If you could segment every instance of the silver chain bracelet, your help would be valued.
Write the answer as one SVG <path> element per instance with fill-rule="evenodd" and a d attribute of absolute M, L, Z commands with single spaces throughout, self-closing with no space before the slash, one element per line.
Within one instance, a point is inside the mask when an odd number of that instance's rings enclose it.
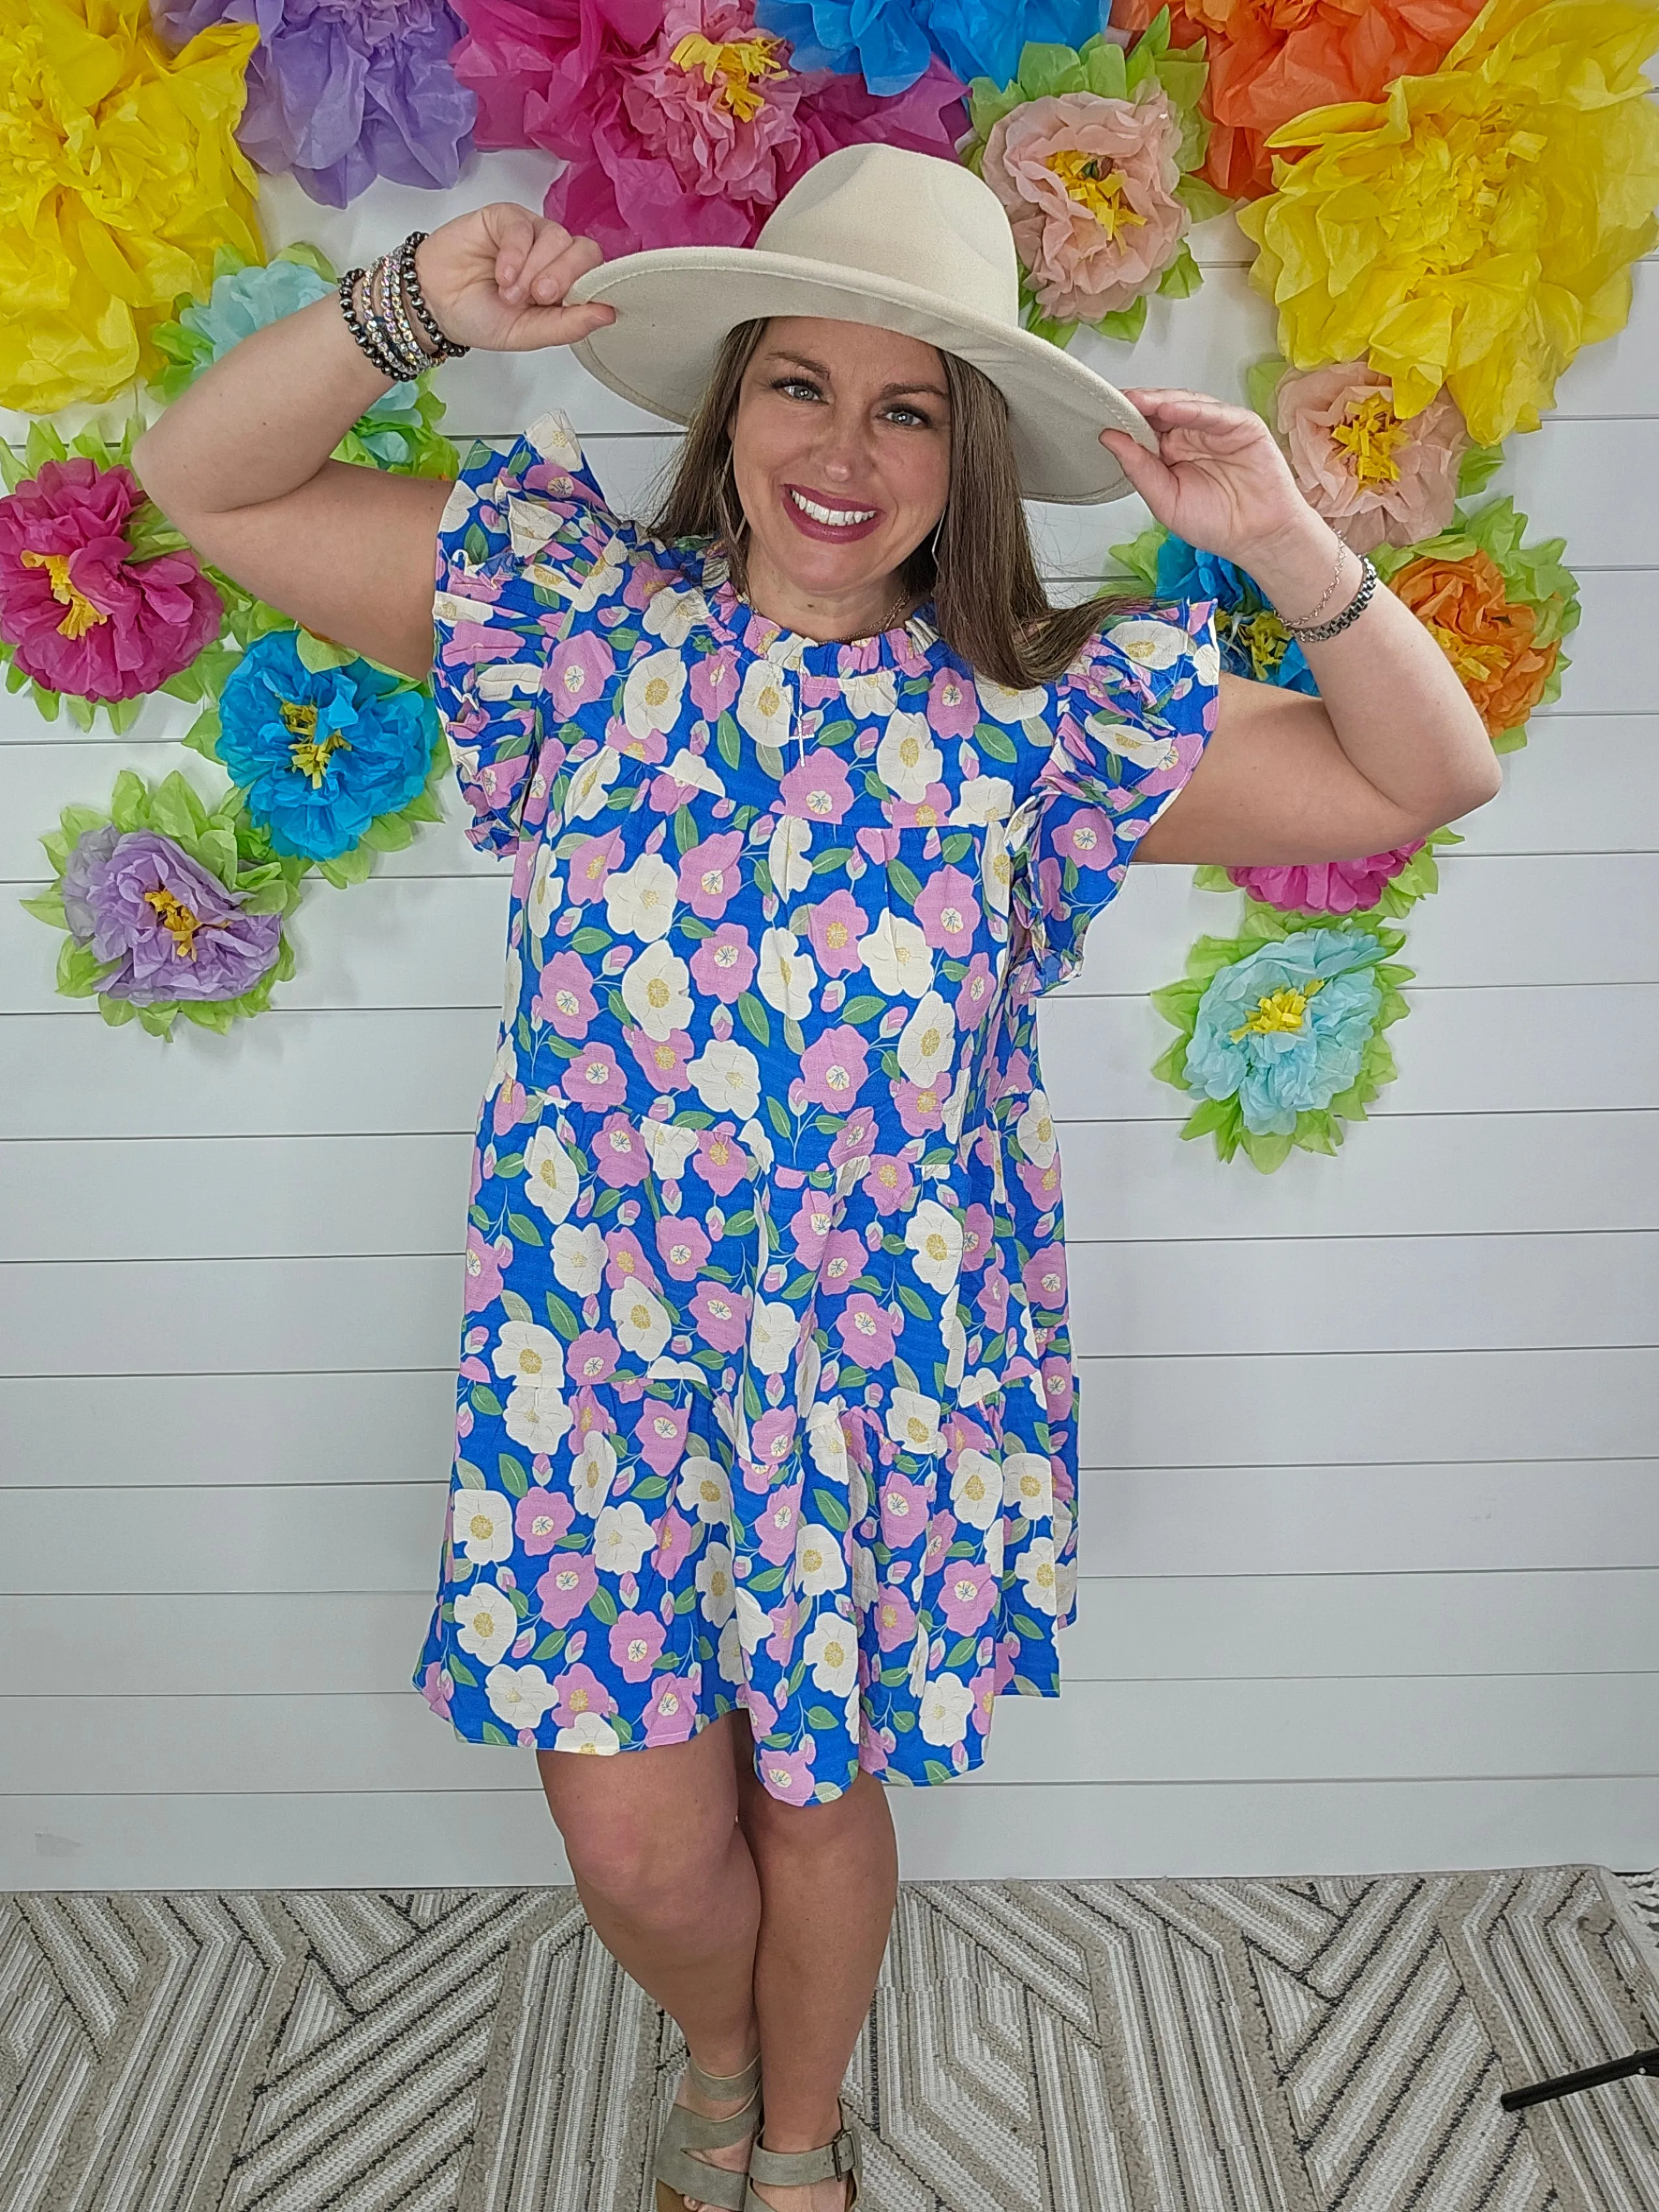
<path fill-rule="evenodd" d="M 1310 618 L 1293 623 L 1281 615 L 1278 617 L 1290 637 L 1301 643 L 1321 641 L 1337 635 L 1357 619 L 1374 593 L 1379 580 L 1374 566 L 1364 554 L 1358 553 L 1361 571 L 1360 581 L 1352 599 L 1335 617 L 1317 624 Z M 1345 542 L 1340 546 L 1336 572 L 1332 583 L 1311 612 L 1316 615 L 1328 599 L 1340 574 L 1342 553 L 1349 550 Z"/>

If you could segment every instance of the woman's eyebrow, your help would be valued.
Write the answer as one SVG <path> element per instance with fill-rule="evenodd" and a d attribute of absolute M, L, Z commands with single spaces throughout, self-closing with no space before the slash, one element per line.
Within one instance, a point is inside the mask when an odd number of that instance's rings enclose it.
<path fill-rule="evenodd" d="M 898 381 L 884 386 L 876 397 L 884 399 L 908 393 L 925 393 L 948 403 L 949 393 L 943 386 L 923 381 Z M 787 363 L 805 370 L 827 383 L 832 381 L 831 373 L 826 365 L 788 351 L 775 350 L 769 356 L 773 362 Z"/>

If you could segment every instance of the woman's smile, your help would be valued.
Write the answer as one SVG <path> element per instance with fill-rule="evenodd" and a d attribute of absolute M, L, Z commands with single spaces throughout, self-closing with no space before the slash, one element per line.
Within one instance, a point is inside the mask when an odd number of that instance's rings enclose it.
<path fill-rule="evenodd" d="M 832 542 L 852 542 L 870 536 L 884 520 L 880 507 L 848 505 L 844 497 L 837 500 L 793 483 L 785 483 L 783 506 L 791 520 L 805 536 Z"/>

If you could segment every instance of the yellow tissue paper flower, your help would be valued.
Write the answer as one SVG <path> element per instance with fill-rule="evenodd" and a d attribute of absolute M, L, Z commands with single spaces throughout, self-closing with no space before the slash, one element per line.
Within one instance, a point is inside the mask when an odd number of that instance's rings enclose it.
<path fill-rule="evenodd" d="M 43 414 L 82 400 L 100 400 L 164 365 L 148 337 L 181 294 L 207 289 L 216 247 L 228 241 L 252 261 L 265 258 L 255 225 L 255 175 L 231 136 L 243 110 L 246 64 L 258 40 L 254 24 L 231 23 L 206 29 L 173 56 L 155 38 L 147 0 L 5 0 L 0 13 L 0 405 Z"/>
<path fill-rule="evenodd" d="M 1279 309 L 1280 351 L 1299 369 L 1360 357 L 1391 378 L 1396 413 L 1414 416 L 1444 386 L 1459 405 L 1477 444 L 1494 447 L 1512 429 L 1533 430 L 1554 400 L 1554 381 L 1582 346 L 1616 333 L 1630 313 L 1630 264 L 1659 239 L 1659 120 L 1639 65 L 1659 46 L 1659 3 L 1649 0 L 1491 0 L 1432 76 L 1398 77 L 1381 102 L 1346 102 L 1315 109 L 1273 132 L 1268 147 L 1308 147 L 1299 158 L 1275 160 L 1273 193 L 1235 210 L 1240 228 L 1261 246 L 1250 279 Z"/>

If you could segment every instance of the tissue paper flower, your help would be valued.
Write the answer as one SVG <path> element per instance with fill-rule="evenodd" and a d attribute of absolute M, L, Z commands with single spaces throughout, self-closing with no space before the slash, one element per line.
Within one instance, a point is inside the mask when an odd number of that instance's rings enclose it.
<path fill-rule="evenodd" d="M 1317 863 L 1249 866 L 1201 866 L 1194 872 L 1196 887 L 1222 890 L 1242 889 L 1252 898 L 1280 912 L 1343 917 L 1361 915 L 1398 916 L 1439 887 L 1435 848 L 1463 842 L 1455 831 L 1442 827 L 1425 839 L 1373 856 Z"/>
<path fill-rule="evenodd" d="M 189 550 L 158 550 L 135 536 L 135 516 L 161 524 L 129 469 L 76 454 L 44 461 L 0 500 L 0 648 L 14 663 L 13 688 L 31 678 L 40 693 L 67 695 L 86 704 L 128 701 L 154 690 L 187 666 L 220 632 L 225 610 L 219 595 Z"/>
<path fill-rule="evenodd" d="M 1638 0 L 1492 0 L 1435 74 L 1398 78 L 1380 104 L 1351 103 L 1318 109 L 1272 134 L 1268 146 L 1309 149 L 1275 170 L 1276 191 L 1238 209 L 1239 227 L 1260 246 L 1250 282 L 1279 307 L 1279 350 L 1298 368 L 1363 357 L 1393 380 L 1395 409 L 1408 417 L 1447 388 L 1479 444 L 1496 445 L 1514 428 L 1534 429 L 1553 401 L 1556 380 L 1581 347 L 1614 334 L 1629 316 L 1632 262 L 1659 240 L 1659 115 L 1638 64 L 1659 43 L 1659 9 Z"/>
<path fill-rule="evenodd" d="M 963 157 L 989 184 L 1007 212 L 1022 270 L 1022 299 L 1028 327 L 1063 344 L 1081 323 L 1130 341 L 1144 328 L 1150 292 L 1186 297 L 1201 281 L 1185 238 L 1193 219 L 1218 211 L 1223 204 L 1191 172 L 1201 156 L 1208 125 L 1197 112 L 1205 67 L 1200 55 L 1170 52 L 1162 17 L 1129 52 L 1097 36 L 1077 52 L 1056 46 L 1027 46 L 1017 78 L 1000 87 L 982 78 L 972 86 L 970 113 L 975 134 Z"/>
<path fill-rule="evenodd" d="M 398 815 L 425 793 L 441 732 L 428 693 L 362 659 L 325 647 L 309 665 L 300 635 L 289 630 L 268 635 L 251 647 L 225 685 L 219 702 L 219 729 L 211 750 L 244 793 L 251 820 L 268 831 L 274 853 L 331 863 L 358 844 L 380 818 Z"/>
<path fill-rule="evenodd" d="M 1480 0 L 1173 0 L 1171 37 L 1182 48 L 1203 41 L 1211 67 L 1203 106 L 1215 124 L 1202 170 L 1206 179 L 1230 198 L 1260 197 L 1273 188 L 1272 155 L 1263 149 L 1267 134 L 1308 110 L 1340 101 L 1382 100 L 1395 77 L 1433 72 L 1476 14 Z M 1125 29 L 1139 31 L 1156 16 L 1155 0 L 1114 0 L 1110 20 Z"/>
<path fill-rule="evenodd" d="M 255 225 L 254 176 L 230 135 L 242 110 L 245 70 L 258 35 L 248 25 L 213 29 L 172 58 L 155 37 L 146 0 L 9 0 L 0 31 L 0 404 L 37 415 L 107 398 L 155 364 L 148 333 L 180 293 L 194 289 L 218 242 L 229 240 L 253 259 L 262 252 Z"/>
<path fill-rule="evenodd" d="M 242 149 L 267 173 L 290 172 L 312 198 L 341 207 L 379 176 L 411 185 L 446 188 L 453 184 L 470 147 L 475 103 L 453 73 L 449 56 L 462 27 L 445 0 L 153 0 L 159 28 L 176 45 L 220 22 L 256 24 L 260 42 L 248 69 L 246 112 L 238 135 Z"/>
<path fill-rule="evenodd" d="M 1292 929 L 1271 908 L 1252 904 L 1236 939 L 1200 938 L 1188 954 L 1186 978 L 1152 994 L 1152 1003 L 1181 1033 L 1152 1072 L 1202 1101 L 1181 1128 L 1183 1139 L 1211 1133 L 1223 1160 L 1242 1150 L 1264 1172 L 1280 1165 L 1293 1146 L 1333 1153 L 1341 1140 L 1343 1121 L 1365 1117 L 1366 1107 L 1397 1071 L 1382 1030 L 1409 1011 L 1399 988 L 1412 973 L 1389 958 L 1404 945 L 1403 933 L 1380 923 L 1364 930 L 1339 921 L 1311 920 Z"/>
<path fill-rule="evenodd" d="M 763 27 L 790 40 L 803 69 L 861 75 L 871 94 L 885 98 L 905 91 L 921 76 L 934 52 L 963 81 L 982 74 L 1002 82 L 1014 75 L 1027 43 L 1079 46 L 1102 27 L 1100 0 L 759 0 L 758 19 Z"/>
<path fill-rule="evenodd" d="M 128 770 L 116 779 L 110 810 L 67 807 L 58 830 L 42 839 L 58 878 L 47 894 L 22 902 L 28 912 L 69 933 L 58 960 L 57 988 L 72 998 L 98 995 L 103 1017 L 114 1026 L 136 1018 L 150 1033 L 167 1036 L 178 1015 L 216 1030 L 266 1007 L 273 984 L 293 974 L 294 958 L 283 931 L 283 916 L 299 902 L 301 866 L 272 858 L 231 794 L 210 811 L 176 772 L 152 789 Z"/>
<path fill-rule="evenodd" d="M 1110 554 L 1150 587 L 1158 599 L 1200 599 L 1216 601 L 1216 630 L 1224 670 L 1233 674 L 1310 695 L 1317 689 L 1304 653 L 1253 579 L 1234 564 L 1212 552 L 1197 547 L 1155 524 L 1133 540 L 1109 547 Z"/>
<path fill-rule="evenodd" d="M 596 0 L 456 0 L 469 28 L 454 59 L 458 74 L 478 95 L 477 143 L 488 148 L 535 144 L 569 164 L 549 188 L 544 212 L 616 255 L 651 246 L 693 243 L 751 244 L 775 204 L 806 170 L 837 146 L 875 139 L 951 160 L 964 123 L 963 85 L 933 58 L 903 98 L 878 101 L 852 79 L 799 70 L 787 40 L 757 28 L 748 0 L 643 0 L 621 17 Z"/>

